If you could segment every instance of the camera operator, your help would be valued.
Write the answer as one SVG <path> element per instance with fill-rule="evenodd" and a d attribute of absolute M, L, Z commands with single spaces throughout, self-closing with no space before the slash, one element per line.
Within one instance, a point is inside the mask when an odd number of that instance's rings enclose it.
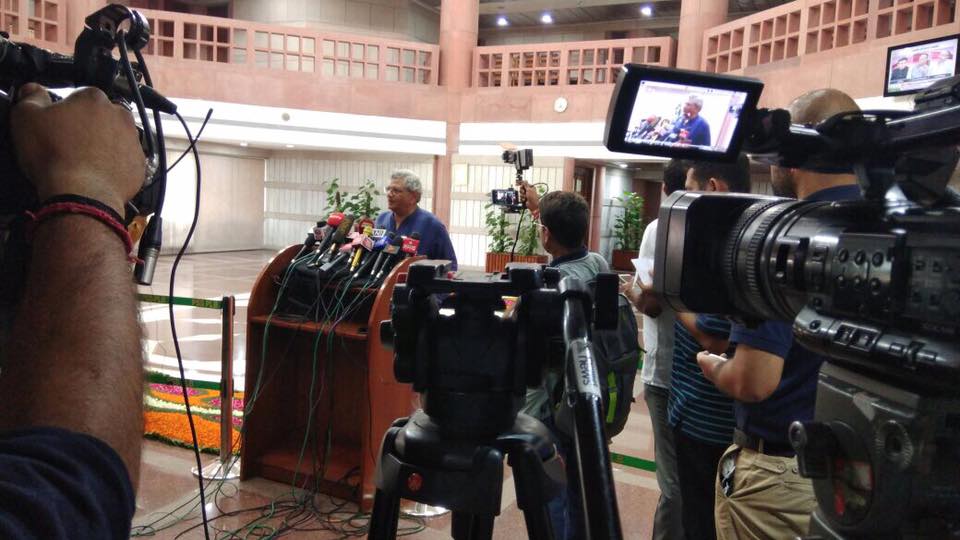
<path fill-rule="evenodd" d="M 715 515 L 718 538 L 784 538 L 807 533 L 811 511 L 816 507 L 811 481 L 800 476 L 794 451 L 788 441 L 788 427 L 794 420 L 807 421 L 813 418 L 818 372 L 824 358 L 808 351 L 794 342 L 791 321 L 767 321 L 754 328 L 734 324 L 729 341 L 737 347 L 729 360 L 703 352 L 696 357 L 705 376 L 722 391 L 735 399 L 736 428 L 733 445 L 723 454 L 718 467 Z M 824 174 L 801 170 L 773 167 L 771 173 L 775 194 L 813 201 L 832 201 L 860 198 L 860 192 L 853 175 Z M 856 103 L 844 93 L 834 90 L 817 90 L 797 98 L 788 108 L 794 123 L 815 124 L 837 113 L 859 109 Z"/>
<path fill-rule="evenodd" d="M 586 241 L 589 223 L 589 206 L 583 197 L 576 193 L 561 191 L 550 192 L 540 198 L 533 186 L 525 182 L 520 189 L 525 191 L 527 207 L 540 222 L 540 239 L 545 251 L 553 257 L 548 266 L 557 268 L 562 277 L 574 276 L 587 285 L 595 281 L 597 274 L 610 271 L 606 260 L 598 254 L 587 250 Z M 551 430 L 558 442 L 558 451 L 565 462 L 568 480 L 568 490 L 550 502 L 549 508 L 556 539 L 577 539 L 583 526 L 582 506 L 579 493 L 572 480 L 577 473 L 575 460 L 570 454 L 574 449 L 574 442 L 570 436 L 557 429 L 553 415 L 562 391 L 563 381 L 562 365 L 544 373 L 541 387 L 528 389 L 524 406 L 521 411 L 542 421 Z"/>
<path fill-rule="evenodd" d="M 639 282 L 635 288 L 632 283 L 622 290 L 642 314 L 644 358 L 641 372 L 644 400 L 647 405 L 653 427 L 656 474 L 660 495 L 654 519 L 652 539 L 671 539 L 684 537 L 684 524 L 682 518 L 682 506 L 673 433 L 668 422 L 667 406 L 671 390 L 671 372 L 674 355 L 674 325 L 677 317 L 674 311 L 661 305 L 655 296 L 649 292 L 649 287 Z M 689 166 L 686 162 L 675 159 L 669 162 L 663 173 L 663 192 L 665 196 L 684 188 Z M 649 223 L 644 231 L 639 250 L 639 257 L 654 259 L 658 219 Z"/>
<path fill-rule="evenodd" d="M 82 89 L 54 105 L 43 88 L 33 84 L 22 87 L 19 102 L 12 110 L 10 124 L 20 168 L 33 183 L 42 202 L 34 217 L 30 268 L 0 377 L 0 538 L 128 538 L 139 471 L 142 430 L 142 354 L 135 291 L 128 264 L 128 237 L 118 219 L 125 202 L 137 192 L 144 180 L 145 162 L 132 116 L 125 108 L 110 103 L 99 89 Z"/>
<path fill-rule="evenodd" d="M 457 258 L 446 227 L 431 213 L 420 208 L 419 204 L 422 194 L 422 185 L 419 177 L 411 170 L 399 169 L 392 172 L 389 185 L 386 189 L 388 211 L 383 212 L 376 218 L 376 227 L 401 235 L 409 236 L 416 232 L 420 234 L 418 254 L 425 255 L 429 259 L 443 259 L 451 261 L 451 269 L 457 269 Z"/>

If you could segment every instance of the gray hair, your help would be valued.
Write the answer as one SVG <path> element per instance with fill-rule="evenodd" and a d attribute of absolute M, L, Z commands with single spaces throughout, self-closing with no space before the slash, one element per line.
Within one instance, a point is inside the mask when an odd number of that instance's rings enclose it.
<path fill-rule="evenodd" d="M 419 176 L 411 170 L 405 169 L 397 169 L 392 172 L 390 178 L 392 180 L 402 180 L 405 189 L 418 195 L 422 195 L 422 185 Z"/>
<path fill-rule="evenodd" d="M 703 99 L 697 95 L 691 94 L 687 100 L 688 103 L 692 103 L 698 107 L 698 110 L 702 110 L 703 104 Z"/>

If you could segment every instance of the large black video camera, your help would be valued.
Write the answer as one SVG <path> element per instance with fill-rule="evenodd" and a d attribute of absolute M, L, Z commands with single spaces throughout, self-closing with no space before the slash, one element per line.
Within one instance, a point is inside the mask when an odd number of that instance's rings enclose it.
<path fill-rule="evenodd" d="M 830 357 L 821 370 L 814 423 L 793 423 L 789 438 L 797 451 L 802 474 L 812 478 L 819 506 L 811 522 L 811 534 L 826 538 L 958 537 L 960 528 L 960 400 L 960 197 L 946 186 L 957 163 L 956 145 L 960 142 L 960 76 L 940 82 L 918 95 L 913 112 L 870 111 L 839 114 L 817 125 L 793 125 L 787 110 L 755 110 L 762 84 L 754 79 L 625 65 L 610 107 L 605 144 L 614 151 L 708 160 L 732 160 L 741 150 L 767 164 L 826 173 L 856 173 L 864 197 L 862 201 L 818 202 L 739 194 L 674 193 L 661 206 L 653 287 L 677 310 L 731 315 L 747 325 L 766 320 L 792 321 L 796 339 L 802 346 Z M 651 105 L 701 98 L 701 115 L 714 135 L 694 145 L 689 132 L 669 140 L 646 128 Z"/>

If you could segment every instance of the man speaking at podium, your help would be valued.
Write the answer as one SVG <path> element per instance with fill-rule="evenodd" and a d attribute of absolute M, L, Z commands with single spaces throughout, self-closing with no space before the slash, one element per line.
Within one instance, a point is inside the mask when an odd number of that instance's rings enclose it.
<path fill-rule="evenodd" d="M 410 170 L 401 169 L 393 172 L 388 186 L 386 190 L 388 209 L 377 217 L 375 226 L 400 235 L 408 236 L 418 232 L 420 237 L 417 255 L 423 255 L 430 259 L 443 259 L 452 261 L 451 269 L 457 269 L 457 259 L 446 227 L 431 213 L 418 206 L 422 193 L 422 186 L 419 177 Z"/>

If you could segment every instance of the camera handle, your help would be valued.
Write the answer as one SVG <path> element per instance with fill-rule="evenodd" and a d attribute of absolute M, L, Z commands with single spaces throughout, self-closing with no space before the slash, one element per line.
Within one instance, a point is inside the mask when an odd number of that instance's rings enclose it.
<path fill-rule="evenodd" d="M 567 351 L 565 362 L 565 381 L 569 403 L 574 412 L 575 445 L 579 470 L 579 482 L 588 538 L 595 539 L 622 539 L 622 534 L 609 450 L 603 427 L 602 398 L 594 352 L 589 336 L 589 315 L 592 302 L 588 290 L 581 280 L 573 277 L 566 277 L 557 285 L 563 302 L 563 336 Z"/>

